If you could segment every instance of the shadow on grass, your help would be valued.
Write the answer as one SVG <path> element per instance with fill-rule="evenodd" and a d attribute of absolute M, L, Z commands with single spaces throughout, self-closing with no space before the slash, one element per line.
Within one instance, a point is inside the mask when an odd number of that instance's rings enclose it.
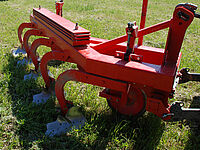
<path fill-rule="evenodd" d="M 161 137 L 165 127 L 163 122 L 161 124 L 161 120 L 152 114 L 148 113 L 141 117 L 136 120 L 125 120 L 122 118 L 118 117 L 114 114 L 108 115 L 110 114 L 104 113 L 106 114 L 101 114 L 93 121 L 92 126 L 92 127 L 97 138 L 92 142 L 90 144 L 88 143 L 91 149 L 104 149 L 108 148 L 113 149 L 139 149 L 137 150 L 146 149 L 155 149 L 159 143 Z M 87 134 L 91 134 L 86 131 L 83 131 Z M 86 129 L 90 128 L 90 124 L 88 128 L 86 124 Z"/>
<path fill-rule="evenodd" d="M 33 95 L 41 92 L 41 86 L 37 80 L 24 81 L 23 77 L 27 72 L 27 68 L 23 66 L 16 67 L 18 59 L 11 56 L 9 56 L 8 60 L 8 64 L 4 66 L 4 72 L 10 72 L 9 89 L 9 94 L 12 99 L 12 112 L 17 119 L 15 135 L 16 133 L 19 137 L 19 142 L 22 149 L 36 148 L 49 149 L 104 149 L 108 148 L 113 149 L 117 148 L 120 149 L 126 147 L 130 149 L 154 149 L 158 145 L 164 129 L 165 128 L 164 123 L 162 123 L 160 119 L 149 113 L 147 113 L 142 117 L 134 121 L 126 120 L 118 117 L 114 114 L 110 114 L 107 112 L 100 114 L 92 115 L 89 111 L 87 114 L 88 123 L 80 130 L 71 132 L 66 134 L 59 137 L 49 138 L 45 136 L 46 124 L 56 120 L 58 114 L 55 109 L 54 104 L 54 97 L 45 104 L 41 105 L 34 105 L 32 102 L 32 97 Z"/>
<path fill-rule="evenodd" d="M 199 150 L 200 148 L 200 121 L 198 122 L 190 122 L 190 131 L 189 140 L 188 140 L 186 145 L 185 150 Z M 192 108 L 200 108 L 200 96 L 195 96 L 194 95 L 193 100 L 190 106 Z"/>
<path fill-rule="evenodd" d="M 51 138 L 48 142 L 46 136 L 45 138 L 46 124 L 48 123 L 56 120 L 58 114 L 55 109 L 54 104 L 54 100 L 53 98 L 43 105 L 36 105 L 32 103 L 32 99 L 33 95 L 41 92 L 41 85 L 39 85 L 37 80 L 30 80 L 24 81 L 23 78 L 25 74 L 28 74 L 26 65 L 21 65 L 17 66 L 17 62 L 19 59 L 9 55 L 8 58 L 8 64 L 4 65 L 3 71 L 9 73 L 10 75 L 9 79 L 8 86 L 9 91 L 8 92 L 11 97 L 12 102 L 12 112 L 13 116 L 15 116 L 17 120 L 16 127 L 17 130 L 15 131 L 19 138 L 20 145 L 23 149 L 27 149 L 33 147 L 38 144 L 42 142 L 44 147 L 42 148 L 45 148 L 45 143 L 47 143 L 51 142 L 52 143 L 47 146 L 50 148 L 56 147 L 59 144 L 54 142 L 57 140 L 51 140 Z M 76 138 L 71 137 L 70 140 L 77 144 L 79 142 L 76 142 Z"/>

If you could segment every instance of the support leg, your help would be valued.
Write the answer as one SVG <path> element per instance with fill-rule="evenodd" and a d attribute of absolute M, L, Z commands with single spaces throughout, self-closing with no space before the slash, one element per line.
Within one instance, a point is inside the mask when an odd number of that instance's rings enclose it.
<path fill-rule="evenodd" d="M 87 73 L 77 70 L 69 70 L 64 72 L 58 77 L 58 78 L 55 85 L 55 90 L 56 96 L 58 100 L 61 107 L 61 110 L 64 115 L 67 113 L 68 109 L 67 105 L 72 103 L 66 100 L 64 94 L 64 85 L 69 81 L 77 81 L 85 83 L 99 86 L 104 87 L 115 90 L 121 92 L 126 92 L 127 88 L 127 83 L 125 82 L 117 81 L 102 77 L 101 77 Z"/>
<path fill-rule="evenodd" d="M 61 119 L 65 121 L 59 121 L 60 119 L 57 120 L 51 123 L 47 123 L 47 128 L 46 135 L 50 136 L 59 135 L 67 132 L 74 128 L 79 128 L 83 126 L 85 124 L 86 120 L 83 115 L 79 115 L 79 117 L 73 116 L 72 114 L 72 116 L 69 114 L 76 112 L 77 108 L 78 107 L 73 107 L 69 108 L 69 105 L 72 105 L 72 102 L 66 100 L 64 96 L 64 89 L 63 89 L 66 82 L 71 81 L 78 81 L 86 83 L 105 87 L 114 89 L 115 90 L 124 92 L 126 90 L 127 84 L 124 82 L 116 81 L 90 74 L 81 71 L 75 70 L 68 70 L 61 74 L 58 78 L 56 82 L 55 89 L 56 95 L 58 99 L 59 103 L 61 107 L 61 110 L 65 117 L 61 117 L 63 118 L 67 118 L 67 120 L 65 119 Z"/>
<path fill-rule="evenodd" d="M 24 54 L 22 55 L 26 54 L 26 50 L 25 52 L 24 47 L 22 36 L 22 33 L 25 28 L 33 28 L 31 29 L 35 28 L 34 24 L 30 23 L 23 23 L 19 26 L 18 31 L 18 37 L 21 45 L 20 48 L 19 46 L 17 50 L 13 50 L 12 53 L 14 57 L 15 55 L 15 57 L 19 55 L 20 54 Z"/>
<path fill-rule="evenodd" d="M 39 58 L 36 53 L 37 48 L 42 45 L 49 47 L 51 47 L 51 48 L 53 51 L 58 50 L 56 51 L 61 51 L 59 47 L 56 46 L 52 39 L 40 38 L 38 39 L 37 39 L 32 43 L 29 53 L 30 53 L 30 57 L 35 67 L 35 71 L 30 73 L 29 75 L 25 75 L 24 78 L 24 80 L 29 79 L 33 77 L 33 78 L 37 78 L 39 74 L 38 70 L 39 68 L 39 60 L 38 60 Z"/>
<path fill-rule="evenodd" d="M 52 51 L 47 53 L 42 57 L 42 59 L 40 65 L 40 67 L 41 73 L 46 85 L 47 91 L 44 91 L 40 93 L 33 96 L 33 103 L 39 104 L 42 103 L 46 103 L 46 102 L 50 97 L 53 92 L 54 94 L 54 87 L 52 90 L 51 84 L 55 82 L 54 81 L 55 79 L 49 76 L 48 70 L 47 67 L 49 61 L 52 60 L 56 60 L 65 61 L 67 60 L 67 56 L 65 56 L 63 52 L 56 51 Z"/>
<path fill-rule="evenodd" d="M 24 35 L 23 40 L 23 46 L 27 54 L 27 60 L 25 57 L 22 61 L 18 61 L 18 64 L 27 64 L 31 62 L 29 62 L 30 48 L 28 44 L 29 37 L 32 35 L 39 36 L 45 36 L 40 30 L 34 29 L 30 29 L 32 30 L 28 30 Z"/>
<path fill-rule="evenodd" d="M 54 82 L 54 79 L 50 77 L 49 78 L 47 66 L 49 61 L 52 60 L 68 61 L 67 60 L 68 56 L 65 56 L 63 52 L 55 51 L 51 51 L 53 52 L 49 52 L 44 55 L 41 60 L 40 67 L 41 73 L 46 85 L 47 90 L 49 87 L 50 89 L 50 85 L 53 80 Z"/>
<path fill-rule="evenodd" d="M 18 31 L 18 37 L 21 44 L 21 49 L 25 48 L 24 47 L 23 44 L 22 33 L 25 28 L 37 28 L 33 25 L 35 24 L 29 23 L 23 23 L 19 26 Z"/>
<path fill-rule="evenodd" d="M 32 44 L 30 50 L 30 56 L 32 60 L 35 67 L 35 70 L 38 71 L 39 67 L 39 63 L 38 59 L 39 59 L 37 55 L 36 54 L 37 48 L 42 45 L 49 47 L 53 46 L 52 45 L 52 41 L 51 39 L 39 38 L 40 39 L 36 39 Z"/>
<path fill-rule="evenodd" d="M 27 57 L 29 57 L 30 53 L 30 46 L 28 45 L 28 41 L 31 35 L 40 36 L 45 36 L 45 34 L 43 34 L 43 32 L 39 30 L 35 29 L 30 29 L 32 30 L 28 30 L 24 35 L 23 41 L 24 47 L 27 53 Z"/>

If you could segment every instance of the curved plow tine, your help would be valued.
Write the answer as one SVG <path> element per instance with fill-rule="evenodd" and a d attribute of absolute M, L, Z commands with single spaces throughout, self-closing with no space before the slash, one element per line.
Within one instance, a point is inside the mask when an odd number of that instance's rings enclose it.
<path fill-rule="evenodd" d="M 31 71 L 28 75 L 24 75 L 24 80 L 32 79 L 32 78 L 36 79 L 40 74 L 38 71 L 39 67 L 39 59 L 38 61 L 39 57 L 36 54 L 37 48 L 41 45 L 48 46 L 46 47 L 51 47 L 51 45 L 52 41 L 48 39 L 43 38 L 39 38 L 39 39 L 34 40 L 31 46 L 29 53 L 29 55 L 35 67 L 35 71 Z"/>
<path fill-rule="evenodd" d="M 43 34 L 43 32 L 39 30 L 35 29 L 30 29 L 32 30 L 28 30 L 24 35 L 23 42 L 24 43 L 24 47 L 27 53 L 28 58 L 30 54 L 30 48 L 32 48 L 28 45 L 28 41 L 31 35 L 38 36 L 45 36 L 45 34 Z"/>
<path fill-rule="evenodd" d="M 53 47 L 51 46 L 54 45 L 52 40 L 50 39 L 43 38 L 39 38 L 39 39 L 34 40 L 29 51 L 29 55 L 35 67 L 35 72 L 31 71 L 31 73 L 27 75 L 24 76 L 24 80 L 30 79 L 32 78 L 36 78 L 38 77 L 40 73 L 38 72 L 39 66 L 39 60 L 38 60 L 39 58 L 36 53 L 38 47 L 42 45 L 49 47 Z"/>
<path fill-rule="evenodd" d="M 49 73 L 47 67 L 49 61 L 52 60 L 58 60 L 63 61 L 67 59 L 67 58 L 64 54 L 63 52 L 53 51 L 51 52 L 49 52 L 44 55 L 41 60 L 40 67 L 41 73 L 46 85 L 46 88 L 47 90 L 33 96 L 33 103 L 39 104 L 43 103 L 47 103 L 45 102 L 50 98 L 51 94 L 54 94 L 54 89 L 53 84 L 55 80 L 55 79 L 49 76 Z"/>
<path fill-rule="evenodd" d="M 63 54 L 65 53 L 56 51 L 52 51 L 47 53 L 42 57 L 41 61 L 40 66 L 41 73 L 46 85 L 46 88 L 49 89 L 51 85 L 52 81 L 53 83 L 55 79 L 54 79 L 49 76 L 47 66 L 49 61 L 52 60 L 66 61 L 68 57 L 69 56 L 67 56 Z"/>
<path fill-rule="evenodd" d="M 59 102 L 61 109 L 62 113 L 65 115 L 68 111 L 69 108 L 68 107 L 69 103 L 71 106 L 72 102 L 68 101 L 65 99 L 64 90 L 64 84 L 65 86 L 66 82 L 71 81 L 75 81 L 79 78 L 76 77 L 80 74 L 79 72 L 81 71 L 73 70 L 69 70 L 67 71 L 66 71 L 59 75 L 59 76 L 56 82 L 55 86 L 55 90 L 56 96 Z"/>
<path fill-rule="evenodd" d="M 14 57 L 15 55 L 15 57 L 19 55 L 20 54 L 21 54 L 25 55 L 26 53 L 25 49 L 24 51 L 24 46 L 22 37 L 22 33 L 25 28 L 35 28 L 34 24 L 30 23 L 23 23 L 19 26 L 18 31 L 18 38 L 20 42 L 21 46 L 20 47 L 19 46 L 17 50 L 13 50 L 12 53 Z"/>
<path fill-rule="evenodd" d="M 73 116 L 73 109 L 76 109 L 76 107 L 72 107 L 73 105 L 73 103 L 65 99 L 64 92 L 64 85 L 69 81 L 76 81 L 91 84 L 108 88 L 111 88 L 113 84 L 116 85 L 114 90 L 121 91 L 125 91 L 127 87 L 127 84 L 122 82 L 111 80 L 109 80 L 109 79 L 97 76 L 87 73 L 77 70 L 68 70 L 59 75 L 55 85 L 55 90 L 56 96 L 59 102 L 61 109 L 62 114 L 66 117 L 62 117 L 68 119 L 66 120 L 70 120 L 70 126 L 68 121 L 62 121 L 56 120 L 55 122 L 49 123 L 47 124 L 47 128 L 46 135 L 52 136 L 57 135 L 59 135 L 68 131 L 74 128 L 79 128 L 83 126 L 85 124 L 86 120 L 84 116 L 83 115 L 79 115 L 78 117 Z M 72 115 L 72 116 L 70 115 L 71 113 Z"/>
<path fill-rule="evenodd" d="M 42 32 L 42 31 L 35 29 L 31 29 L 26 32 L 25 33 L 23 39 L 23 45 L 25 50 L 27 54 L 27 60 L 25 57 L 22 61 L 18 61 L 17 64 L 22 64 L 20 65 L 27 64 L 31 64 L 31 61 L 29 61 L 30 49 L 31 48 L 28 44 L 28 41 L 31 35 L 40 36 L 45 36 Z"/>
<path fill-rule="evenodd" d="M 63 114 L 66 114 L 68 112 L 68 108 L 67 105 L 72 104 L 72 103 L 66 100 L 64 94 L 64 85 L 69 81 L 76 81 L 80 82 L 94 85 L 104 87 L 118 91 L 123 92 L 125 92 L 127 89 L 127 83 L 118 81 L 111 80 L 109 79 L 94 75 L 78 70 L 68 70 L 59 75 L 58 79 L 56 80 L 55 89 L 55 93 L 61 107 L 61 110 Z M 113 85 L 116 85 L 114 88 Z"/>
<path fill-rule="evenodd" d="M 36 78 L 38 77 L 40 73 L 38 72 L 39 68 L 39 57 L 38 57 L 36 52 L 38 47 L 42 45 L 49 47 L 51 47 L 52 50 L 52 47 L 55 47 L 59 49 L 54 43 L 52 40 L 53 39 L 40 38 L 38 39 L 37 39 L 34 41 L 33 42 L 30 49 L 29 54 L 32 61 L 35 67 L 35 72 L 31 72 L 30 74 L 24 76 L 24 80 L 30 79 L 32 78 Z"/>
<path fill-rule="evenodd" d="M 65 116 L 59 116 L 56 121 L 52 122 L 47 124 L 47 130 L 45 134 L 48 136 L 60 135 L 67 132 L 67 131 L 71 131 L 72 129 L 76 129 L 80 128 L 85 125 L 86 121 L 85 117 L 82 114 L 78 107 L 72 107 L 73 105 L 73 103 L 69 101 L 66 100 L 64 96 L 64 86 L 66 82 L 71 81 L 75 81 L 77 76 L 81 75 L 82 73 L 82 72 L 75 70 L 69 70 L 67 71 L 66 71 L 59 76 L 56 82 L 55 88 L 56 92 L 56 95 L 59 101 L 60 107 L 61 105 L 61 110 L 64 115 Z M 77 114 L 77 111 L 79 115 L 77 117 L 77 115 L 75 116 L 74 114 Z"/>
<path fill-rule="evenodd" d="M 23 46 L 23 41 L 22 36 L 21 36 L 24 29 L 27 28 L 37 28 L 33 25 L 35 24 L 29 23 L 23 23 L 19 26 L 18 31 L 18 37 L 21 44 L 21 49 L 25 48 Z"/>
<path fill-rule="evenodd" d="M 35 40 L 34 40 L 31 46 L 29 53 L 33 63 L 35 67 L 35 70 L 38 71 L 39 67 L 39 60 L 38 62 L 39 57 L 38 57 L 36 52 L 38 47 L 42 45 L 49 47 L 53 46 L 52 45 L 52 40 L 44 38 L 40 38 Z"/>

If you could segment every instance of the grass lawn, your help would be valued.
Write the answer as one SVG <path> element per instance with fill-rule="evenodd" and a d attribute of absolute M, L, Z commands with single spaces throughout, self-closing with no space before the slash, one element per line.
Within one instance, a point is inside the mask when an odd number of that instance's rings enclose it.
<path fill-rule="evenodd" d="M 82 129 L 74 131 L 58 137 L 51 138 L 45 137 L 46 124 L 56 120 L 58 113 L 54 106 L 56 98 L 52 97 L 46 104 L 40 105 L 34 105 L 32 102 L 32 96 L 42 91 L 45 84 L 41 76 L 36 80 L 23 81 L 23 76 L 29 72 L 32 66 L 17 66 L 17 62 L 22 56 L 15 58 L 12 56 L 11 51 L 19 46 L 19 42 L 17 36 L 17 30 L 19 25 L 24 22 L 29 22 L 30 15 L 33 7 L 41 6 L 55 12 L 54 0 L 12 0 L 4 1 L 0 0 L 0 5 L 0 149 L 97 149 L 159 149 L 200 149 L 200 129 L 194 123 L 182 122 L 165 122 L 151 113 L 146 112 L 143 116 L 134 121 L 123 119 L 112 113 L 105 99 L 98 96 L 99 91 L 103 88 L 80 83 L 70 82 L 65 86 L 67 98 L 83 109 L 88 122 Z M 90 31 L 93 37 L 111 39 L 125 34 L 125 28 L 128 22 L 135 20 L 139 26 L 141 7 L 142 3 L 141 0 L 66 0 L 63 9 L 63 17 L 74 22 L 78 22 L 79 25 Z M 188 29 L 185 38 L 182 48 L 183 56 L 182 55 L 181 67 L 187 67 L 191 68 L 191 72 L 200 72 L 200 19 L 195 19 Z M 170 19 L 177 4 L 188 2 L 196 4 L 200 6 L 200 0 L 149 0 L 149 4 L 147 18 L 146 26 L 148 26 Z M 200 107 L 200 84 L 196 82 L 188 82 L 177 87 L 175 98 L 169 101 L 182 100 L 187 107 L 193 106 Z M 149 35 L 144 38 L 144 45 L 159 47 L 164 48 L 167 36 L 167 30 L 163 30 Z M 49 66 L 50 70 L 56 78 L 61 73 L 67 69 L 72 68 L 77 68 L 75 64 L 64 63 L 56 67 Z M 51 49 L 41 46 L 39 50 L 40 56 Z M 37 37 L 31 37 L 31 42 Z"/>

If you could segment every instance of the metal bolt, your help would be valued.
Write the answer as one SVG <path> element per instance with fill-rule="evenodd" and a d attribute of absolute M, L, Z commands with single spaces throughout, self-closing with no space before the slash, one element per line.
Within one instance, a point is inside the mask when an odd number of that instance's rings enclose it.
<path fill-rule="evenodd" d="M 75 30 L 78 30 L 78 23 L 76 23 L 75 28 Z"/>

